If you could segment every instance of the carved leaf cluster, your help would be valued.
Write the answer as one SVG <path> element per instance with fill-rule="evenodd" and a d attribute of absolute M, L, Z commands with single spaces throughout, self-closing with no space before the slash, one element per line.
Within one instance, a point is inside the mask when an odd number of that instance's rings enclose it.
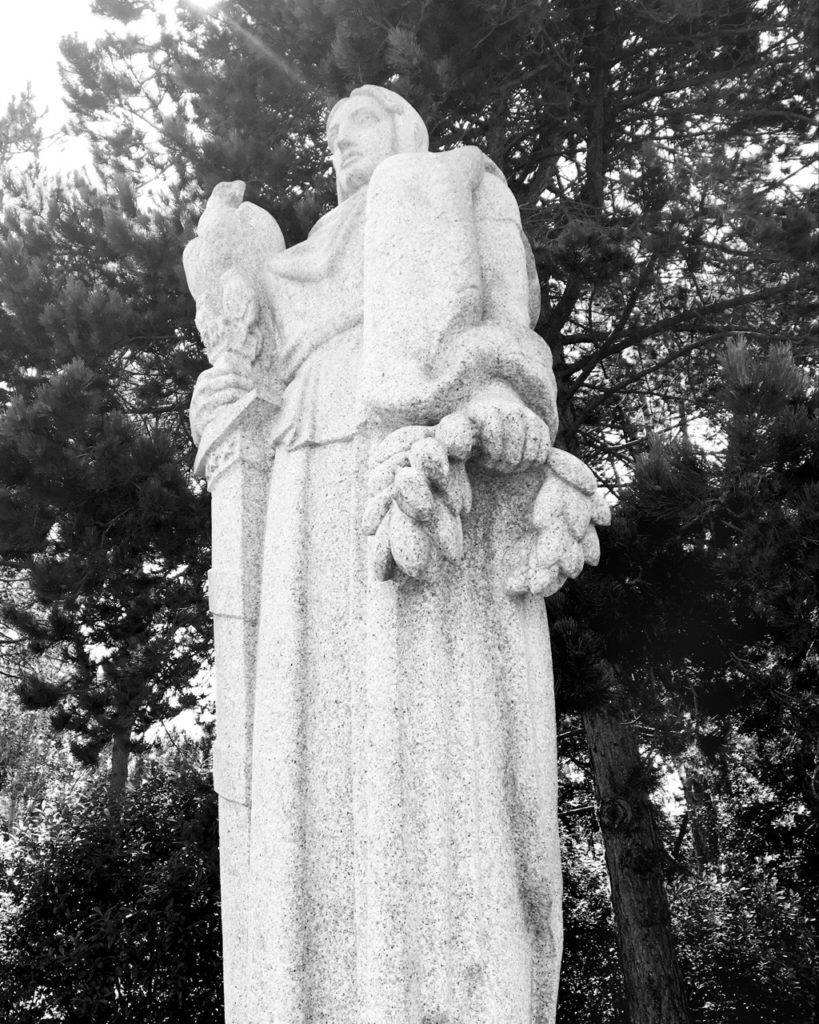
<path fill-rule="evenodd" d="M 462 518 L 470 512 L 472 497 L 464 460 L 473 443 L 472 426 L 467 417 L 453 414 L 436 427 L 413 426 L 401 428 L 389 434 L 376 451 L 368 483 L 369 497 L 362 524 L 365 533 L 373 538 L 370 553 L 370 565 L 374 578 L 381 580 L 392 579 L 398 570 L 415 579 L 430 579 L 440 572 L 444 564 L 461 562 L 464 553 Z"/>

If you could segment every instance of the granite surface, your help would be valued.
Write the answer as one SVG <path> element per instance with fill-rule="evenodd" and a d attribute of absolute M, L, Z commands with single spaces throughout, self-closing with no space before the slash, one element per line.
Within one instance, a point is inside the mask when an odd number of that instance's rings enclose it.
<path fill-rule="evenodd" d="M 327 138 L 337 178 L 339 206 L 321 219 L 305 242 L 286 250 L 273 219 L 242 202 L 242 183 L 218 185 L 184 261 L 212 365 L 196 385 L 190 418 L 200 448 L 196 466 L 213 494 L 213 567 L 209 593 L 215 624 L 217 691 L 216 787 L 220 795 L 226 1003 L 228 1024 L 548 1024 L 554 1020 L 561 951 L 561 874 L 557 826 L 556 741 L 548 628 L 543 598 L 600 556 L 595 528 L 609 517 L 589 469 L 551 445 L 557 423 L 549 349 L 533 330 L 540 296 L 517 207 L 498 168 L 474 147 L 432 154 L 419 115 L 396 93 L 367 85 L 332 109 Z"/>

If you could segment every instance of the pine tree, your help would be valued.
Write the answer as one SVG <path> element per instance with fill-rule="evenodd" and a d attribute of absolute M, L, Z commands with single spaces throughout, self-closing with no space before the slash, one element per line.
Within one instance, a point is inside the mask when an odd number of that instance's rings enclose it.
<path fill-rule="evenodd" d="M 130 755 L 148 726 L 192 702 L 188 684 L 207 658 L 203 611 L 206 511 L 203 495 L 193 488 L 180 453 L 190 449 L 181 418 L 192 368 L 201 364 L 191 327 L 175 326 L 188 306 L 175 258 L 182 229 L 156 211 L 140 214 L 124 181 L 111 198 L 82 183 L 44 185 L 35 166 L 9 177 L 3 204 L 2 299 L 0 306 L 0 376 L 8 397 L 0 425 L 0 545 L 4 566 L 27 577 L 29 600 L 5 603 L 4 621 L 27 640 L 32 654 L 61 666 L 56 678 L 33 667 L 19 679 L 19 691 L 27 708 L 52 708 L 54 728 L 73 733 L 72 749 L 81 760 L 93 764 L 105 746 L 112 743 L 111 797 L 121 798 Z"/>
<path fill-rule="evenodd" d="M 809 815 L 817 806 L 811 792 L 816 765 L 815 727 L 819 685 L 816 656 L 819 562 L 817 503 L 819 472 L 815 385 L 785 348 L 762 349 L 740 343 L 726 349 L 716 412 L 722 420 L 718 446 L 703 451 L 688 441 L 655 446 L 636 463 L 633 481 L 622 493 L 600 572 L 583 580 L 559 605 L 555 638 L 561 671 L 584 682 L 586 694 L 573 696 L 585 718 L 603 716 L 602 729 L 617 728 L 624 709 L 649 732 L 641 753 L 627 745 L 628 735 L 620 727 L 610 747 L 621 754 L 610 776 L 621 785 L 604 790 L 594 772 L 607 855 L 622 858 L 613 892 L 622 957 L 627 960 L 634 928 L 657 924 L 658 898 L 642 905 L 630 882 L 636 874 L 656 880 L 679 871 L 685 826 L 691 824 L 693 869 L 706 887 L 719 888 L 722 879 L 742 873 L 731 857 L 749 858 L 747 871 L 777 862 L 789 845 L 795 851 L 781 862 L 767 899 L 786 899 L 796 934 L 807 934 L 807 923 L 815 914 L 817 849 Z M 659 780 L 646 757 L 653 751 L 683 776 L 687 812 L 673 852 L 655 837 L 640 839 L 641 821 L 667 834 L 656 810 L 644 802 Z M 812 995 L 802 990 L 789 1002 L 770 1005 L 771 1020 L 811 1020 Z M 781 968 L 791 973 L 812 954 L 795 950 Z M 697 1007 L 697 1019 L 711 1020 L 706 1008 Z M 598 753 L 590 736 L 592 763 Z"/>

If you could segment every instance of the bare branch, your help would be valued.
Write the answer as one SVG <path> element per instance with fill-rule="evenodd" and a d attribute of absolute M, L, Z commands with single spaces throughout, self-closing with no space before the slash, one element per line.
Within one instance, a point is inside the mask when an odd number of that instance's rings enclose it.
<path fill-rule="evenodd" d="M 742 307 L 771 298 L 782 296 L 795 289 L 802 281 L 801 277 L 797 276 L 784 283 L 776 286 L 769 286 L 750 293 L 742 293 L 709 303 L 704 303 L 696 307 L 686 309 L 641 328 L 637 328 L 625 334 L 616 344 L 606 343 L 599 349 L 580 360 L 566 367 L 567 377 L 580 369 L 584 380 L 588 377 L 588 366 L 595 367 L 607 357 L 663 332 L 681 328 L 693 329 L 696 322 L 714 314 Z"/>

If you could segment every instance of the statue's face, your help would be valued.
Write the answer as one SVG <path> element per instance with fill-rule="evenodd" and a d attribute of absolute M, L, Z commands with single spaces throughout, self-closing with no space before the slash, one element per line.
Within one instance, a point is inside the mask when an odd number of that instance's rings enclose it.
<path fill-rule="evenodd" d="M 340 199 L 346 198 L 368 183 L 374 170 L 382 161 L 396 152 L 395 128 L 392 115 L 368 96 L 355 96 L 342 103 L 328 124 L 327 139 L 337 179 Z"/>

